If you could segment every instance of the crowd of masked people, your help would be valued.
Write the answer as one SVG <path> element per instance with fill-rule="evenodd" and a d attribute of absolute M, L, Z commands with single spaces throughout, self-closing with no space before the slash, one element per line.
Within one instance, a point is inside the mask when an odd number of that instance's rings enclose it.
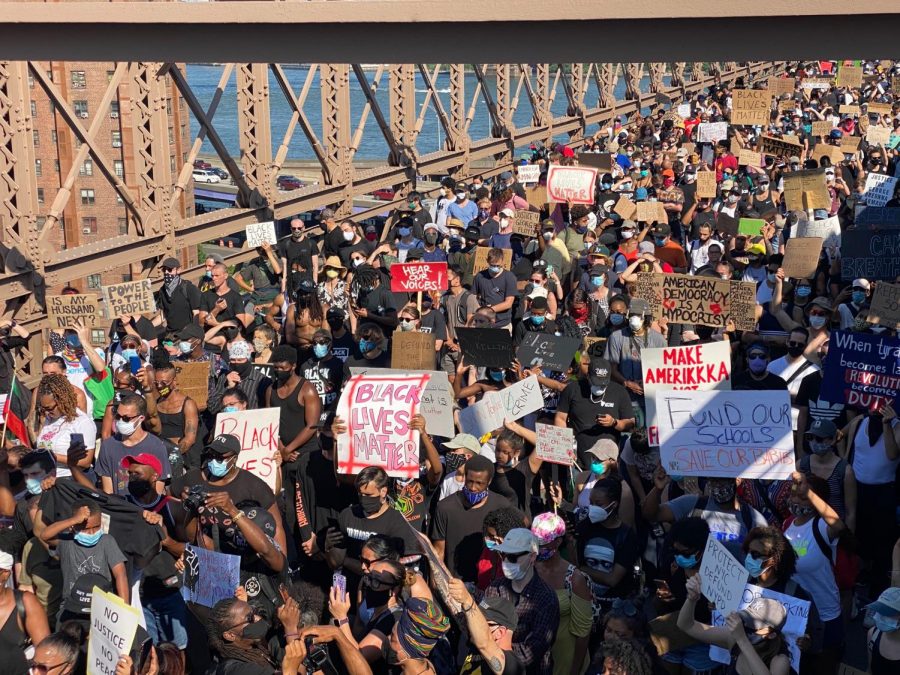
<path fill-rule="evenodd" d="M 294 218 L 290 235 L 235 270 L 211 254 L 202 278 L 188 278 L 177 258 L 163 259 L 157 316 L 118 316 L 102 341 L 89 326 L 51 333 L 23 427 L 9 423 L 0 472 L 0 674 L 65 675 L 84 673 L 93 588 L 99 588 L 140 609 L 143 620 L 115 675 L 326 673 L 634 675 L 725 672 L 738 674 L 837 673 L 849 635 L 865 633 L 872 674 L 900 673 L 900 548 L 897 525 L 900 424 L 890 403 L 869 411 L 831 402 L 821 392 L 832 330 L 895 336 L 893 328 L 866 320 L 877 279 L 841 279 L 839 249 L 825 247 L 811 278 L 789 278 L 782 268 L 785 245 L 797 225 L 836 216 L 847 236 L 869 173 L 900 174 L 898 150 L 864 141 L 867 126 L 900 127 L 887 64 L 866 62 L 862 87 L 801 88 L 803 78 L 821 75 L 822 64 L 801 64 L 784 75 L 798 78 L 794 92 L 775 98 L 768 127 L 732 127 L 723 142 L 699 143 L 697 125 L 730 119 L 731 89 L 716 85 L 691 98 L 688 118 L 664 110 L 613 121 L 581 144 L 532 147 L 509 171 L 465 182 L 443 177 L 439 188 L 413 193 L 382 227 L 321 211 L 322 237 Z M 641 350 L 721 341 L 730 345 L 732 389 L 789 391 L 797 467 L 789 481 L 668 475 L 647 431 Z M 334 412 L 352 368 L 390 368 L 396 331 L 418 331 L 434 337 L 434 370 L 446 371 L 457 411 L 534 374 L 540 383 L 544 407 L 481 438 L 463 432 L 440 438 L 427 417 L 415 415 L 410 426 L 420 432 L 420 475 L 393 479 L 375 465 L 349 476 L 336 473 L 335 440 L 348 424 Z M 648 271 L 754 282 L 757 287 L 756 330 L 668 323 L 635 293 L 638 276 Z M 711 533 L 749 572 L 749 583 L 812 603 L 797 665 L 789 649 L 784 605 L 763 597 L 715 622 L 698 571 Z M 505 369 L 468 363 L 457 338 L 461 326 L 509 331 L 516 345 L 532 332 L 590 339 L 562 373 L 513 361 Z M 612 169 L 599 172 L 593 204 L 546 204 L 517 179 L 518 167 L 571 165 L 577 152 L 610 152 Z M 240 464 L 241 442 L 235 435 L 213 433 L 216 414 L 264 408 L 280 410 L 276 490 Z M 240 557 L 240 586 L 211 608 L 185 601 L 182 594 L 187 545 Z M 391 292 L 391 265 L 415 261 L 448 263 L 448 290 L 416 296 Z M 786 209 L 783 179 L 795 170 L 824 167 L 831 203 L 829 209 Z M 576 445 L 573 466 L 548 465 L 535 455 L 536 422 L 572 428 Z M 761 166 L 737 164 L 740 147 L 754 147 L 760 135 L 793 136 L 804 148 L 795 156 L 762 155 Z M 661 201 L 668 218 L 649 223 L 622 217 L 616 207 L 622 198 Z M 28 335 L 15 321 L 2 322 L 4 384 Z M 207 395 L 190 397 L 179 385 L 181 366 L 209 362 Z M 815 148 L 862 135 L 860 148 L 833 164 Z M 723 216 L 764 219 L 758 235 L 728 234 Z M 517 211 L 541 212 L 534 237 L 512 231 Z M 715 172 L 716 197 L 697 197 L 699 173 Z M 813 136 L 812 121 L 832 120 L 831 134 Z M 891 114 L 866 114 L 870 102 L 892 103 Z M 486 269 L 475 269 L 476 247 L 488 247 Z M 710 658 L 710 646 L 724 648 L 725 663 Z"/>

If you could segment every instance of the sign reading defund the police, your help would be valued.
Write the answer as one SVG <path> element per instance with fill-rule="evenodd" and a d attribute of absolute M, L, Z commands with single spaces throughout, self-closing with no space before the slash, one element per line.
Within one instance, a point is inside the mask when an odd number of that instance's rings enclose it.
<path fill-rule="evenodd" d="M 138 610 L 128 605 L 115 594 L 105 592 L 94 586 L 91 602 L 87 671 L 88 675 L 111 675 L 115 673 L 118 660 L 121 655 L 129 653 L 140 620 Z"/>
<path fill-rule="evenodd" d="M 795 469 L 790 402 L 788 391 L 659 391 L 656 395 L 656 409 L 659 428 L 662 464 L 667 473 L 691 476 L 788 479 Z"/>

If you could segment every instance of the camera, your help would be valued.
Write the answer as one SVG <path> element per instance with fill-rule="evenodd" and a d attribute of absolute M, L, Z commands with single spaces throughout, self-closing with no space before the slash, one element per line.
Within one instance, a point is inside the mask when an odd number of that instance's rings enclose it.
<path fill-rule="evenodd" d="M 305 640 L 307 655 L 303 662 L 304 667 L 308 673 L 312 673 L 324 669 L 325 666 L 331 664 L 327 646 L 323 644 L 315 644 L 312 637 L 307 637 Z"/>
<path fill-rule="evenodd" d="M 183 501 L 184 508 L 189 511 L 196 514 L 204 504 L 209 495 L 209 494 L 201 485 L 194 485 L 189 488 L 187 495 Z"/>

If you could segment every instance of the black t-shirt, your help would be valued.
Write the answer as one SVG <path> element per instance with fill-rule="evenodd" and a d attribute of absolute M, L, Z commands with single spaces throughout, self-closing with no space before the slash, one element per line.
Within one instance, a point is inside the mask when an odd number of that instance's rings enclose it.
<path fill-rule="evenodd" d="M 362 546 L 372 535 L 377 534 L 398 538 L 403 540 L 405 544 L 403 555 L 410 555 L 422 552 L 415 535 L 400 512 L 392 508 L 388 508 L 384 513 L 377 517 L 369 519 L 364 516 L 359 504 L 354 504 L 342 511 L 338 517 L 339 526 L 345 537 L 347 548 L 347 556 L 358 560 Z"/>
<path fill-rule="evenodd" d="M 626 574 L 617 586 L 609 589 L 603 594 L 607 597 L 625 597 L 632 591 L 634 584 L 633 566 L 640 553 L 638 541 L 634 530 L 624 524 L 611 528 L 604 527 L 602 523 L 592 523 L 587 517 L 576 526 L 575 534 L 579 559 L 580 563 L 601 572 L 611 573 L 616 563 L 626 569 Z M 594 586 L 596 592 L 597 585 L 595 581 Z"/>
<path fill-rule="evenodd" d="M 474 277 L 473 290 L 479 298 L 483 305 L 494 305 L 504 302 L 507 297 L 517 297 L 519 293 L 516 278 L 512 273 L 504 270 L 497 277 L 493 277 L 488 270 L 483 270 Z M 504 327 L 510 323 L 511 317 L 511 308 L 501 312 L 497 312 L 496 327 Z"/>
<path fill-rule="evenodd" d="M 461 491 L 445 498 L 438 503 L 432 528 L 432 540 L 445 542 L 445 562 L 453 575 L 465 581 L 475 582 L 477 577 L 477 561 L 484 547 L 484 542 L 482 530 L 484 518 L 490 513 L 500 508 L 511 506 L 510 502 L 498 493 L 490 492 L 484 504 L 478 508 L 471 507 Z"/>
<path fill-rule="evenodd" d="M 366 309 L 370 315 L 384 317 L 397 312 L 397 305 L 393 294 L 384 285 L 380 285 L 359 298 L 359 306 Z M 393 329 L 383 325 L 382 326 L 383 331 L 389 336 Z M 358 322 L 362 323 L 368 319 L 360 318 Z"/>
<path fill-rule="evenodd" d="M 156 294 L 156 301 L 165 316 L 167 326 L 170 330 L 179 331 L 194 320 L 193 311 L 200 309 L 201 299 L 201 294 L 198 288 L 192 283 L 182 278 L 170 297 L 164 285 Z"/>
<path fill-rule="evenodd" d="M 323 412 L 337 404 L 337 400 L 343 375 L 343 361 L 334 356 L 323 359 L 310 358 L 303 363 L 300 369 L 300 374 L 313 385 L 321 400 Z"/>
<path fill-rule="evenodd" d="M 200 310 L 206 312 L 211 313 L 219 297 L 222 297 L 226 303 L 226 308 L 218 314 L 216 318 L 219 323 L 231 320 L 236 320 L 238 315 L 245 313 L 245 304 L 239 293 L 229 288 L 229 291 L 223 296 L 218 296 L 214 290 L 206 291 L 201 298 Z"/>
<path fill-rule="evenodd" d="M 634 409 L 626 390 L 619 384 L 610 382 L 602 397 L 595 402 L 591 394 L 589 382 L 584 378 L 568 384 L 560 396 L 557 411 L 568 414 L 568 425 L 574 430 L 579 452 L 583 452 L 590 448 L 594 443 L 602 438 L 608 438 L 618 443 L 622 434 L 611 427 L 601 427 L 596 421 L 597 416 L 609 414 L 616 420 L 634 418 Z"/>
<path fill-rule="evenodd" d="M 752 377 L 747 370 L 739 373 L 733 379 L 732 390 L 787 390 L 787 385 L 784 379 L 778 376 L 768 372 L 762 380 L 758 380 Z"/>
<path fill-rule="evenodd" d="M 432 334 L 436 340 L 447 340 L 446 322 L 443 315 L 437 309 L 433 309 L 422 316 L 420 322 L 420 332 Z"/>
<path fill-rule="evenodd" d="M 344 335 L 338 338 L 333 337 L 332 346 L 332 354 L 343 362 L 345 362 L 354 351 L 356 343 L 351 333 L 348 330 Z"/>
<path fill-rule="evenodd" d="M 299 264 L 302 270 L 308 271 L 312 271 L 312 259 L 314 247 L 312 243 L 308 237 L 304 237 L 301 241 L 297 241 L 292 238 L 283 239 L 277 243 L 277 253 L 279 257 L 287 260 L 287 265 L 289 270 L 295 261 Z"/>
<path fill-rule="evenodd" d="M 348 357 L 344 364 L 343 373 L 343 380 L 345 381 L 351 377 L 352 373 L 350 369 L 354 367 L 365 368 L 391 368 L 391 355 L 389 351 L 385 350 L 380 353 L 377 357 L 369 359 L 361 356 L 357 350 Z"/>
<path fill-rule="evenodd" d="M 337 253 L 340 258 L 343 265 L 349 269 L 351 266 L 350 258 L 353 252 L 359 251 L 363 253 L 367 259 L 374 249 L 371 243 L 365 239 L 361 239 L 356 244 L 343 241 L 343 237 L 341 237 L 342 242 Z"/>
<path fill-rule="evenodd" d="M 535 475 L 531 470 L 529 461 L 527 457 L 522 457 L 514 467 L 502 473 L 497 470 L 489 488 L 504 496 L 518 508 L 530 517 L 530 508 L 532 489 Z"/>
<path fill-rule="evenodd" d="M 410 481 L 405 485 L 400 484 L 399 481 L 395 481 L 395 491 L 392 497 L 393 501 L 393 507 L 400 512 L 410 525 L 427 536 L 428 515 L 433 497 L 437 489 L 431 486 L 428 482 L 417 478 Z"/>
<path fill-rule="evenodd" d="M 477 652 L 469 655 L 461 667 L 460 675 L 493 675 L 493 671 L 489 667 L 485 665 L 483 657 Z M 500 675 L 525 675 L 526 669 L 519 659 L 515 652 L 503 650 L 505 658 L 504 668 Z"/>
<path fill-rule="evenodd" d="M 324 236 L 323 250 L 322 252 L 325 257 L 334 255 L 338 255 L 339 249 L 344 242 L 343 231 L 340 227 L 336 227 Z"/>

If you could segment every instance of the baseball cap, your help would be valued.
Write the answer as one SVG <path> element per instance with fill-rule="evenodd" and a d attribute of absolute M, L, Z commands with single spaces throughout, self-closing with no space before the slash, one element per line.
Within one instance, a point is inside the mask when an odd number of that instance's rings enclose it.
<path fill-rule="evenodd" d="M 185 326 L 177 333 L 177 337 L 182 340 L 187 340 L 196 338 L 202 340 L 204 336 L 204 332 L 201 327 L 194 323 L 190 323 Z"/>
<path fill-rule="evenodd" d="M 801 160 L 800 160 L 799 156 L 793 155 L 795 156 L 790 156 L 789 161 L 791 163 L 799 164 Z"/>
<path fill-rule="evenodd" d="M 512 209 L 507 207 L 502 209 L 499 212 L 500 215 L 505 215 L 509 217 L 515 217 L 515 211 Z"/>
<path fill-rule="evenodd" d="M 121 467 L 127 470 L 132 464 L 146 465 L 153 469 L 157 474 L 162 475 L 162 465 L 160 459 L 153 455 L 148 453 L 140 453 L 136 455 L 128 455 L 123 458 L 121 462 Z"/>
<path fill-rule="evenodd" d="M 106 592 L 112 591 L 111 584 L 106 578 L 99 574 L 90 573 L 77 577 L 72 587 L 68 598 L 66 598 L 63 608 L 65 612 L 69 612 L 82 615 L 90 615 L 93 592 L 95 586 Z"/>
<path fill-rule="evenodd" d="M 871 286 L 869 281 L 863 278 L 858 278 L 853 280 L 851 287 L 860 288 L 869 291 Z"/>
<path fill-rule="evenodd" d="M 418 260 L 422 259 L 423 255 L 423 249 L 415 247 L 417 248 L 411 248 L 407 250 L 406 261 Z"/>
<path fill-rule="evenodd" d="M 525 528 L 515 528 L 508 531 L 502 542 L 496 550 L 502 553 L 510 553 L 537 552 L 538 546 L 537 540 L 531 531 Z"/>
<path fill-rule="evenodd" d="M 769 356 L 770 352 L 769 347 L 765 343 L 761 342 L 753 342 L 747 350 L 748 357 L 755 353 L 762 352 L 765 356 Z"/>
<path fill-rule="evenodd" d="M 549 305 L 546 296 L 542 296 L 538 295 L 532 299 L 531 310 L 549 310 Z"/>
<path fill-rule="evenodd" d="M 431 222 L 424 225 L 423 230 L 424 231 L 431 229 L 439 231 L 439 226 L 435 223 Z"/>
<path fill-rule="evenodd" d="M 241 449 L 240 441 L 235 435 L 229 434 L 221 434 L 213 438 L 215 439 L 204 448 L 223 455 L 228 454 L 232 454 L 236 455 L 240 453 Z"/>
<path fill-rule="evenodd" d="M 807 436 L 814 436 L 820 438 L 831 438 L 837 435 L 837 430 L 835 424 L 830 420 L 821 418 L 813 421 L 809 429 L 806 433 Z"/>
<path fill-rule="evenodd" d="M 472 241 L 477 241 L 481 236 L 480 229 L 474 226 L 470 226 L 465 229 L 464 234 L 464 239 Z"/>
<path fill-rule="evenodd" d="M 513 177 L 512 173 L 508 171 L 504 171 L 499 174 L 499 179 L 505 181 L 512 179 Z"/>
<path fill-rule="evenodd" d="M 618 459 L 619 449 L 616 443 L 610 439 L 604 438 L 599 440 L 589 449 L 586 452 L 601 461 Z"/>
<path fill-rule="evenodd" d="M 651 315 L 651 308 L 649 303 L 645 300 L 641 298 L 633 298 L 629 306 L 628 311 L 629 316 L 634 315 L 647 316 Z"/>
<path fill-rule="evenodd" d="M 510 600 L 500 597 L 483 597 L 479 604 L 479 607 L 488 623 L 494 623 L 505 627 L 511 631 L 515 630 L 518 622 L 518 618 L 515 607 Z"/>
<path fill-rule="evenodd" d="M 669 236 L 671 233 L 671 227 L 666 223 L 659 223 L 653 227 L 651 231 L 654 236 Z"/>
<path fill-rule="evenodd" d="M 831 302 L 828 298 L 820 296 L 821 297 L 817 297 L 809 303 L 810 307 L 815 306 L 819 307 L 828 311 L 833 311 L 833 307 Z"/>
<path fill-rule="evenodd" d="M 753 243 L 747 250 L 748 254 L 757 255 L 765 255 L 766 249 L 762 243 Z"/>
<path fill-rule="evenodd" d="M 611 377 L 611 366 L 607 359 L 600 357 L 592 357 L 589 364 L 588 379 L 592 386 L 605 387 L 609 384 Z"/>
<path fill-rule="evenodd" d="M 625 220 L 624 219 L 620 228 L 622 230 L 637 230 L 637 224 L 635 221 L 628 219 Z"/>
<path fill-rule="evenodd" d="M 744 609 L 738 612 L 745 626 L 755 631 L 768 627 L 777 631 L 783 627 L 787 617 L 787 613 L 783 604 L 777 600 L 766 598 L 756 598 Z"/>
<path fill-rule="evenodd" d="M 247 342 L 243 340 L 239 340 L 231 343 L 228 348 L 228 352 L 229 360 L 238 359 L 250 359 L 252 355 L 252 346 Z"/>
<path fill-rule="evenodd" d="M 881 593 L 876 601 L 868 605 L 866 609 L 876 612 L 884 616 L 894 617 L 900 615 L 900 587 L 890 587 Z"/>
<path fill-rule="evenodd" d="M 162 261 L 161 266 L 162 268 L 175 269 L 181 267 L 181 262 L 176 258 L 172 257 L 168 257 Z"/>
<path fill-rule="evenodd" d="M 545 219 L 541 224 L 541 232 L 552 231 L 556 231 L 556 224 L 553 220 L 549 219 Z"/>
<path fill-rule="evenodd" d="M 252 521 L 269 539 L 274 540 L 276 532 L 276 526 L 274 518 L 265 508 L 255 507 L 245 508 L 245 514 L 248 520 Z M 232 522 L 230 526 L 226 527 L 224 533 L 225 538 L 237 548 L 245 550 L 250 548 L 236 524 Z"/>
<path fill-rule="evenodd" d="M 639 254 L 648 253 L 654 254 L 655 250 L 655 244 L 651 241 L 644 240 L 639 243 L 638 250 Z"/>
<path fill-rule="evenodd" d="M 455 449 L 462 448 L 476 455 L 479 455 L 481 451 L 481 445 L 473 434 L 459 433 L 451 439 L 443 443 L 444 447 L 451 449 Z"/>
<path fill-rule="evenodd" d="M 635 200 L 642 201 L 648 199 L 648 193 L 647 189 L 643 187 L 640 187 L 635 190 L 634 197 L 635 195 Z"/>

